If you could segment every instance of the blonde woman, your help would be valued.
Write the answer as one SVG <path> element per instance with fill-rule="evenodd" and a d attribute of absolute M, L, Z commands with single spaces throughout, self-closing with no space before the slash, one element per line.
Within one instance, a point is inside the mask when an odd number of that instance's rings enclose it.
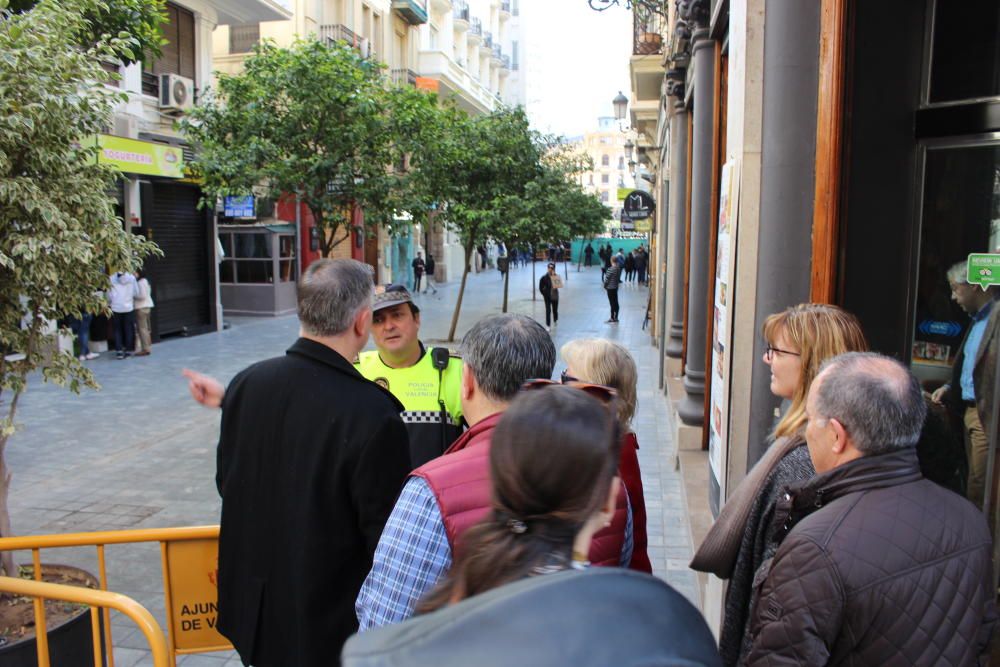
<path fill-rule="evenodd" d="M 778 544 L 770 529 L 778 495 L 785 486 L 812 477 L 815 471 L 804 440 L 806 399 L 810 385 L 824 361 L 841 353 L 867 350 L 867 344 L 857 318 L 836 306 L 821 304 L 800 304 L 765 319 L 763 334 L 768 346 L 762 359 L 771 369 L 771 392 L 791 403 L 774 431 L 768 450 L 733 493 L 695 555 L 690 567 L 730 580 L 726 597 L 724 621 L 720 636 L 720 652 L 725 666 L 737 665 L 749 649 L 748 619 L 756 598 L 753 583 L 759 567 L 776 552 Z"/>
<path fill-rule="evenodd" d="M 633 530 L 633 554 L 629 565 L 630 569 L 651 573 L 652 569 L 647 552 L 646 508 L 637 454 L 638 446 L 636 435 L 631 429 L 631 421 L 635 414 L 637 397 L 637 369 L 631 354 L 621 345 L 605 339 L 576 339 L 565 344 L 560 351 L 562 358 L 567 365 L 562 374 L 562 383 L 585 382 L 603 385 L 616 389 L 618 401 L 618 417 L 623 434 L 619 466 L 619 474 L 626 489 L 632 510 Z"/>

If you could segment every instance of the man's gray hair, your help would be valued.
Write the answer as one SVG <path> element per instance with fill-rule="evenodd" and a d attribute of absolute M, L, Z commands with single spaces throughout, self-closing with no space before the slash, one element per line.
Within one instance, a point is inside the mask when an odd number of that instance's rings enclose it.
<path fill-rule="evenodd" d="M 298 281 L 298 316 L 304 332 L 314 336 L 333 336 L 342 333 L 348 329 L 361 309 L 370 306 L 375 292 L 371 266 L 352 259 L 323 259 L 312 262 Z"/>
<path fill-rule="evenodd" d="M 968 282 L 967 265 L 967 261 L 962 261 L 956 263 L 949 268 L 946 275 L 948 281 L 958 284 L 963 284 Z"/>
<path fill-rule="evenodd" d="M 842 424 L 856 447 L 866 456 L 883 454 L 898 450 L 915 447 L 920 437 L 927 410 L 919 382 L 906 367 L 894 359 L 875 353 L 850 352 L 828 359 L 821 368 L 822 378 L 816 395 L 815 408 L 817 418 L 835 419 Z"/>
<path fill-rule="evenodd" d="M 482 318 L 468 332 L 462 340 L 462 361 L 473 374 L 479 387 L 489 399 L 506 402 L 512 400 L 525 382 L 530 379 L 551 377 L 555 365 L 556 353 L 551 337 L 537 321 L 521 314 L 497 314 Z"/>

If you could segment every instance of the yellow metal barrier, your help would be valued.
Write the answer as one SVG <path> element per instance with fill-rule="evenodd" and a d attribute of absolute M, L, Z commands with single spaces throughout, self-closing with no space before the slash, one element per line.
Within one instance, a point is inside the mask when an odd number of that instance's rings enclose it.
<path fill-rule="evenodd" d="M 90 606 L 95 667 L 102 664 L 98 608 L 114 609 L 128 616 L 142 631 L 151 648 L 154 667 L 169 667 L 169 654 L 165 637 L 158 624 L 148 610 L 129 597 L 107 591 L 0 576 L 0 591 L 34 598 L 36 607 L 36 618 L 44 618 L 44 612 L 38 617 L 38 611 L 44 599 L 62 600 Z M 38 625 L 37 647 L 39 664 L 47 667 L 49 663 L 43 623 Z"/>
<path fill-rule="evenodd" d="M 176 655 L 226 650 L 233 648 L 215 629 L 217 595 L 216 580 L 219 526 L 207 526 L 111 531 L 0 538 L 0 551 L 32 550 L 35 581 L 0 577 L 0 591 L 19 592 L 10 582 L 17 582 L 17 586 L 28 586 L 37 593 L 21 593 L 34 596 L 39 667 L 49 667 L 45 614 L 43 598 L 77 601 L 67 595 L 66 589 L 86 595 L 99 593 L 118 603 L 128 601 L 149 618 L 165 647 L 165 667 L 176 667 Z M 167 639 L 148 611 L 129 598 L 109 592 L 105 556 L 105 545 L 160 543 L 166 609 Z M 100 591 L 83 588 L 43 583 L 40 550 L 46 549 L 95 546 L 98 560 Z M 108 667 L 114 667 L 113 645 L 109 608 L 122 611 L 138 622 L 149 640 L 151 636 L 140 621 L 114 604 L 101 603 L 91 606 L 92 619 L 97 617 L 96 607 L 103 607 L 105 643 L 108 648 Z M 157 667 L 162 664 L 155 658 L 156 650 L 154 640 L 150 641 Z M 58 594 L 45 594 L 49 587 L 58 587 Z M 100 626 L 95 622 L 92 627 L 96 637 Z M 99 652 L 100 642 L 95 641 L 95 652 Z"/>

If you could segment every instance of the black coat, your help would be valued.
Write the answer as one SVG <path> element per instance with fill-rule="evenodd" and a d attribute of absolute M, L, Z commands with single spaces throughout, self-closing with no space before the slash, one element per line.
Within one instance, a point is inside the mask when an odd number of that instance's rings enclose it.
<path fill-rule="evenodd" d="M 774 523 L 780 533 L 787 534 L 772 561 L 764 565 L 756 577 L 763 582 L 751 623 L 752 647 L 747 664 L 753 667 L 788 665 L 946 665 L 958 667 L 988 664 L 989 644 L 996 621 L 994 600 L 996 591 L 991 572 L 991 536 L 984 516 L 969 501 L 922 478 L 913 449 L 859 458 L 786 489 L 777 506 Z"/>
<path fill-rule="evenodd" d="M 410 467 L 407 435 L 399 414 L 403 407 L 387 391 L 363 378 L 342 355 L 317 342 L 299 338 L 283 356 L 258 363 L 239 373 L 228 386 L 223 403 L 216 479 L 222 502 L 219 566 L 219 630 L 231 640 L 246 665 L 334 665 L 342 643 L 358 627 L 353 604 L 370 567 L 376 545 Z"/>

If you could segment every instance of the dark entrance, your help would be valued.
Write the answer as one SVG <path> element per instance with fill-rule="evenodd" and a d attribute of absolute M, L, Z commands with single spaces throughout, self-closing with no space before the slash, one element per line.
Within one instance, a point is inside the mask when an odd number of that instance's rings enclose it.
<path fill-rule="evenodd" d="M 212 280 L 210 272 L 209 242 L 210 228 L 205 211 L 197 209 L 201 193 L 196 186 L 158 181 L 142 186 L 142 201 L 143 217 L 147 222 L 143 230 L 144 234 L 158 244 L 164 256 L 147 259 L 146 266 L 153 293 L 152 325 L 154 337 L 203 333 L 212 330 Z"/>

